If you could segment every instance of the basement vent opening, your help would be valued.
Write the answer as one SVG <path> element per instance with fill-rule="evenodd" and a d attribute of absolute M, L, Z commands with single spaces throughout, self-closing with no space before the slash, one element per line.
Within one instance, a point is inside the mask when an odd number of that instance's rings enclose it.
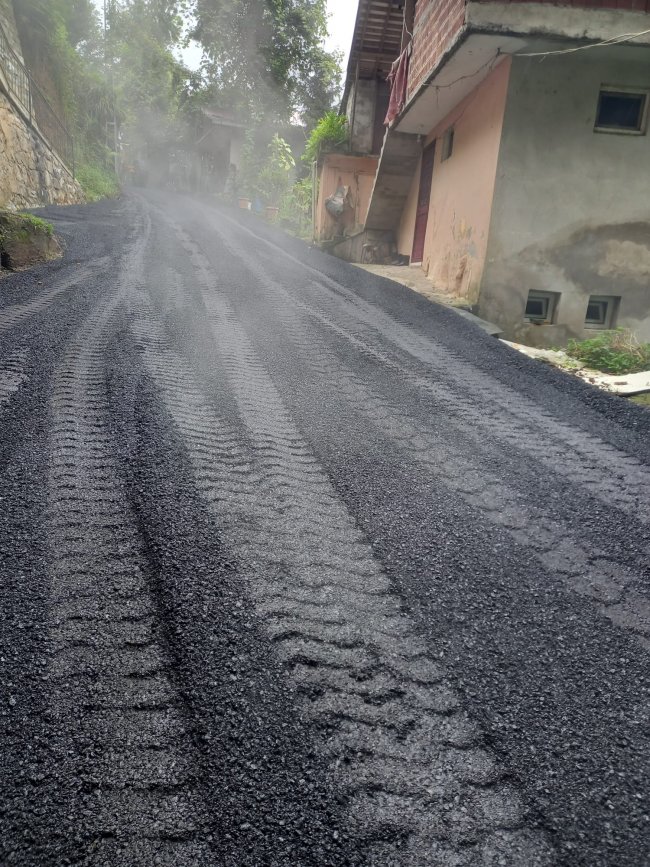
<path fill-rule="evenodd" d="M 615 323 L 620 297 L 614 296 L 598 296 L 592 295 L 589 299 L 585 319 L 585 327 L 597 329 L 610 329 L 615 327 Z"/>
<path fill-rule="evenodd" d="M 638 135 L 643 134 L 645 130 L 648 100 L 648 92 L 604 87 L 600 90 L 595 127 L 595 131 L 602 132 L 635 134 Z"/>
<path fill-rule="evenodd" d="M 531 290 L 528 295 L 525 311 L 525 318 L 532 323 L 539 324 L 551 324 L 554 320 L 559 298 L 559 293 L 533 291 Z"/>

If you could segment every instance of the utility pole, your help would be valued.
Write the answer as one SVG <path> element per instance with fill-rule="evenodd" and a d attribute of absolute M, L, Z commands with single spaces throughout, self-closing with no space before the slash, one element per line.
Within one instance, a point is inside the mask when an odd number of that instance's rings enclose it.
<path fill-rule="evenodd" d="M 119 155 L 119 138 L 117 121 L 113 47 L 112 38 L 115 19 L 115 0 L 104 0 L 104 38 L 105 64 L 110 84 L 113 117 L 112 124 L 113 129 L 112 142 L 112 147 L 114 155 L 114 168 L 115 174 L 118 179 L 120 174 Z M 107 130 L 107 147 L 111 145 Z"/>

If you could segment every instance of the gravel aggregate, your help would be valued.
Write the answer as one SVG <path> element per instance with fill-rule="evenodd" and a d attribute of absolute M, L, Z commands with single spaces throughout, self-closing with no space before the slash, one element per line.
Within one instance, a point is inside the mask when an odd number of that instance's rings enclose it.
<path fill-rule="evenodd" d="M 66 243 L 63 260 L 0 278 L 0 864 L 144 867 L 148 865 L 470 867 L 641 867 L 650 861 L 648 710 L 650 511 L 650 413 L 509 350 L 460 317 L 402 287 L 328 256 L 247 214 L 219 208 L 207 199 L 136 189 L 117 201 L 41 211 Z"/>

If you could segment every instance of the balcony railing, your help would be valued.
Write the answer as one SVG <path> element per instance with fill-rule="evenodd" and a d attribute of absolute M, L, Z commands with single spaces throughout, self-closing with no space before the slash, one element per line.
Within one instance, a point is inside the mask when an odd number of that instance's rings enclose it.
<path fill-rule="evenodd" d="M 30 127 L 38 133 L 45 144 L 57 154 L 74 176 L 74 143 L 73 138 L 43 94 L 34 82 L 29 72 L 13 49 L 1 25 L 0 26 L 0 69 L 5 79 L 8 90 L 8 94 L 29 123 Z"/>

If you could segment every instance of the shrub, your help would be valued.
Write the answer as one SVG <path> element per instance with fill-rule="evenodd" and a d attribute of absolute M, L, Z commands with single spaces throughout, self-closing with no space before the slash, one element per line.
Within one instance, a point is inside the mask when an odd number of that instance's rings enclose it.
<path fill-rule="evenodd" d="M 117 198 L 120 193 L 120 186 L 113 172 L 107 170 L 95 164 L 86 164 L 78 167 L 76 174 L 77 179 L 83 189 L 88 201 L 92 202 L 107 198 Z"/>
<path fill-rule="evenodd" d="M 311 240 L 312 232 L 312 181 L 310 176 L 297 181 L 283 197 L 280 204 L 280 220 L 285 229 L 305 240 Z"/>
<path fill-rule="evenodd" d="M 342 148 L 348 142 L 348 131 L 347 118 L 338 114 L 334 111 L 329 111 L 320 119 L 308 138 L 302 159 L 306 162 L 311 162 L 319 158 L 321 153 L 327 151 L 334 151 Z"/>
<path fill-rule="evenodd" d="M 290 176 L 295 164 L 289 144 L 276 133 L 267 147 L 267 156 L 257 179 L 257 191 L 265 202 L 274 206 L 278 205 L 282 197 L 290 187 Z"/>
<path fill-rule="evenodd" d="M 567 354 L 579 360 L 587 367 L 607 373 L 614 374 L 625 374 L 650 369 L 650 343 L 640 344 L 630 330 L 620 329 L 606 331 L 593 338 L 581 341 L 570 340 L 567 347 Z"/>

